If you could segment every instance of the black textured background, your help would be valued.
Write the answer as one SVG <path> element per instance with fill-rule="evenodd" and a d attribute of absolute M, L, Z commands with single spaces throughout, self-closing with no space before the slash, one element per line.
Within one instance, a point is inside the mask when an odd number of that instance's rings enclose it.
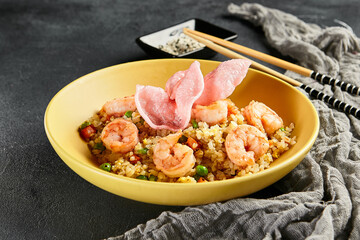
<path fill-rule="evenodd" d="M 96 0 L 32 1 L 0 0 L 0 7 L 0 185 L 0 239 L 99 239 L 119 235 L 141 223 L 157 217 L 164 210 L 181 211 L 183 207 L 160 206 L 137 202 L 114 195 L 96 187 L 81 178 L 68 168 L 56 154 L 48 141 L 44 131 L 43 120 L 45 109 L 52 97 L 64 86 L 81 76 L 102 68 L 117 64 L 150 58 L 135 44 L 135 39 L 139 36 L 187 19 L 195 17 L 206 20 L 238 33 L 238 38 L 234 41 L 255 49 L 290 60 L 272 49 L 265 40 L 262 30 L 227 14 L 227 5 L 231 2 L 240 4 L 244 1 L 196 1 L 191 0 L 181 1 L 132 1 Z M 335 19 L 341 20 L 351 26 L 356 34 L 360 34 L 360 24 L 359 20 L 360 0 L 339 1 L 335 0 L 308 1 L 304 0 L 290 1 L 265 1 L 256 2 L 294 14 L 306 22 L 316 23 L 323 27 L 336 25 Z M 279 194 L 277 189 L 270 187 L 251 196 L 261 198 Z M 226 60 L 225 56 L 216 55 L 213 60 Z"/>

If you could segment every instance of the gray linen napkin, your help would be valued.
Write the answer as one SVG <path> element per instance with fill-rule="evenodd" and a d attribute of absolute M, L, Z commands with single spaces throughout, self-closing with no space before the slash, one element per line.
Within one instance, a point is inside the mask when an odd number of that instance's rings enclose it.
<path fill-rule="evenodd" d="M 260 199 L 242 198 L 195 207 L 188 207 L 178 213 L 164 212 L 157 218 L 140 225 L 120 236 L 109 239 L 244 239 L 302 239 L 306 238 L 327 239 L 339 238 L 344 239 L 360 239 L 360 121 L 353 116 L 349 116 L 332 108 L 320 101 L 311 99 L 320 116 L 320 131 L 317 139 L 311 151 L 299 165 L 287 176 L 274 185 L 285 194 L 269 199 Z M 264 7 L 258 4 L 245 4 L 238 6 L 231 3 L 228 8 L 229 12 L 258 26 L 262 26 L 266 37 L 270 44 L 284 55 L 290 56 L 303 66 L 332 76 L 354 84 L 360 85 L 360 67 L 359 40 L 350 30 L 343 27 L 331 27 L 323 29 L 313 24 L 308 24 L 293 16 L 277 10 Z M 359 108 L 360 98 L 343 92 L 337 87 L 324 86 L 309 78 L 303 77 L 291 72 L 286 72 L 286 74 L 308 85 L 353 105 Z"/>

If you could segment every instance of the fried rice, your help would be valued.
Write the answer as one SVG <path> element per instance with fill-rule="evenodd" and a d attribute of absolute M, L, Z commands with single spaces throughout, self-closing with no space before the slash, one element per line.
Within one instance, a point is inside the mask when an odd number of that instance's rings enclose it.
<path fill-rule="evenodd" d="M 205 122 L 190 122 L 188 127 L 181 131 L 185 139 L 194 139 L 195 141 L 191 147 L 194 151 L 194 155 L 196 160 L 195 167 L 182 177 L 172 178 L 169 177 L 157 169 L 153 161 L 153 150 L 158 140 L 174 132 L 166 129 L 157 130 L 150 127 L 137 110 L 121 117 L 135 124 L 139 132 L 139 141 L 133 150 L 125 154 L 115 153 L 108 149 L 106 149 L 102 143 L 100 136 L 103 129 L 108 123 L 112 122 L 116 118 L 107 116 L 105 113 L 99 111 L 81 125 L 80 130 L 85 126 L 92 125 L 95 131 L 91 138 L 85 140 L 95 160 L 100 165 L 104 163 L 110 163 L 111 167 L 110 171 L 115 174 L 132 178 L 146 179 L 160 182 L 183 183 L 192 183 L 208 181 L 210 182 L 244 176 L 248 174 L 253 174 L 266 169 L 270 167 L 270 164 L 278 158 L 293 145 L 296 143 L 296 136 L 290 136 L 294 128 L 294 123 L 279 129 L 273 134 L 268 137 L 270 148 L 265 154 L 257 159 L 255 164 L 244 167 L 240 167 L 236 165 L 228 158 L 225 147 L 225 140 L 228 133 L 237 126 L 247 123 L 240 111 L 234 114 L 230 114 L 223 123 L 210 126 Z M 207 175 L 202 177 L 200 181 L 196 171 L 198 165 L 205 166 L 208 171 Z M 187 141 L 181 144 L 188 144 Z"/>

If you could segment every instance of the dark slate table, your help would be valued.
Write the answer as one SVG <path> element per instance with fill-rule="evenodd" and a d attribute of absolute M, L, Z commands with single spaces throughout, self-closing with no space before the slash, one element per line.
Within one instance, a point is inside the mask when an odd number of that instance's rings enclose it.
<path fill-rule="evenodd" d="M 98 239 L 119 235 L 136 226 L 156 217 L 165 210 L 179 212 L 185 207 L 158 206 L 129 200 L 109 193 L 92 185 L 73 172 L 57 155 L 48 141 L 44 131 L 43 120 L 45 109 L 52 97 L 64 86 L 81 76 L 102 68 L 117 64 L 150 58 L 133 41 L 139 36 L 187 19 L 195 17 L 206 20 L 237 32 L 239 37 L 234 41 L 255 49 L 289 60 L 270 47 L 266 41 L 261 29 L 231 16 L 227 12 L 227 6 L 231 1 L 162 1 L 112 1 L 108 0 L 96 1 L 75 0 L 53 1 L 32 1 L 0 0 L 0 7 L 0 125 L 2 132 L 0 136 L 0 239 Z M 259 1 L 259 3 L 291 13 L 306 21 L 324 26 L 336 26 L 335 18 L 351 26 L 356 34 L 360 35 L 360 23 L 358 19 L 360 7 L 360 0 L 339 1 L 335 0 Z M 264 198 L 280 194 L 276 188 L 270 186 L 250 197 Z M 223 61 L 225 57 L 218 55 L 212 59 Z M 233 1 L 239 5 L 243 1 Z"/>

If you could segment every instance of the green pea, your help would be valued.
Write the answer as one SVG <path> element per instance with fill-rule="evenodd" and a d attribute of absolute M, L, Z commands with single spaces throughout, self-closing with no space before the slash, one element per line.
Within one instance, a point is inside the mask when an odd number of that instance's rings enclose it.
<path fill-rule="evenodd" d="M 111 170 L 111 164 L 109 163 L 104 163 L 100 165 L 100 168 L 106 171 L 110 172 Z"/>
<path fill-rule="evenodd" d="M 99 150 L 104 151 L 105 149 L 105 147 L 102 142 L 98 142 L 100 143 L 96 143 L 93 148 Z"/>
<path fill-rule="evenodd" d="M 133 111 L 127 111 L 127 113 L 126 111 L 124 115 L 128 118 L 132 118 L 132 115 Z"/>
<path fill-rule="evenodd" d="M 188 138 L 184 135 L 183 135 L 179 138 L 178 143 L 181 143 L 182 144 L 187 142 Z"/>
<path fill-rule="evenodd" d="M 150 175 L 149 180 L 150 181 L 157 181 L 157 176 L 153 175 Z"/>
<path fill-rule="evenodd" d="M 144 175 L 140 175 L 136 177 L 137 179 L 144 180 L 148 180 L 148 178 Z"/>
<path fill-rule="evenodd" d="M 197 174 L 196 173 L 193 177 L 197 182 L 199 180 L 201 176 Z"/>
<path fill-rule="evenodd" d="M 88 121 L 86 121 L 82 123 L 80 127 L 80 129 L 83 129 L 88 126 L 92 124 Z"/>
<path fill-rule="evenodd" d="M 192 119 L 191 122 L 194 129 L 197 129 L 199 127 L 197 122 L 195 121 L 197 120 Z"/>
<path fill-rule="evenodd" d="M 285 131 L 285 128 L 281 127 L 283 128 L 280 128 L 281 131 Z"/>
<path fill-rule="evenodd" d="M 208 170 L 205 166 L 201 165 L 198 165 L 196 168 L 196 172 L 199 176 L 203 177 L 207 175 L 208 174 Z"/>
<path fill-rule="evenodd" d="M 138 155 L 139 154 L 146 155 L 149 149 L 145 148 L 142 148 L 142 149 L 137 150 Z"/>

